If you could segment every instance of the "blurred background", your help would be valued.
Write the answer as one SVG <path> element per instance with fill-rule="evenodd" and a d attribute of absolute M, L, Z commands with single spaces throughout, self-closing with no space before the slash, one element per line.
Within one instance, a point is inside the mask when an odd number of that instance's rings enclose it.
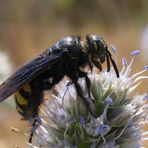
<path fill-rule="evenodd" d="M 83 39 L 87 33 L 91 33 L 99 35 L 107 42 L 108 46 L 113 45 L 118 49 L 118 62 L 120 69 L 122 65 L 121 58 L 125 56 L 129 62 L 131 58 L 130 53 L 132 50 L 139 49 L 142 53 L 136 57 L 132 71 L 134 73 L 142 69 L 144 65 L 147 65 L 148 61 L 148 1 L 146 0 L 96 0 L 31 0 L 0 0 L 0 76 L 1 83 L 5 79 L 22 64 L 28 60 L 34 57 L 62 38 L 69 35 L 81 35 Z M 28 127 L 28 123 L 20 120 L 20 117 L 14 108 L 14 99 L 9 99 L 0 104 L 0 147 L 4 148 L 25 147 L 25 143 L 27 138 L 26 134 L 29 130 Z M 138 92 L 147 92 L 148 84 L 147 79 L 139 88 Z M 19 129 L 20 133 L 11 132 L 11 127 L 15 127 Z"/>

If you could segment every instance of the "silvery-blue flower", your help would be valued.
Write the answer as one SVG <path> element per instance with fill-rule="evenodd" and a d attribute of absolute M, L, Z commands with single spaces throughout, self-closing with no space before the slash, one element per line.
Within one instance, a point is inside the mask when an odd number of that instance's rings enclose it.
<path fill-rule="evenodd" d="M 51 96 L 49 100 L 46 100 L 41 109 L 42 124 L 35 135 L 33 144 L 29 146 L 31 147 L 58 148 L 125 148 L 137 148 L 142 147 L 142 142 L 148 139 L 148 132 L 143 132 L 143 126 L 147 123 L 148 117 L 148 105 L 146 104 L 148 96 L 147 94 L 139 94 L 137 88 L 143 79 L 147 79 L 148 76 L 142 74 L 147 72 L 148 66 L 145 66 L 143 70 L 131 76 L 132 64 L 134 62 L 136 54 L 139 54 L 139 50 L 136 50 L 131 53 L 132 59 L 129 64 L 125 57 L 122 59 L 123 67 L 120 72 L 120 76 L 118 79 L 113 69 L 109 72 L 106 72 L 105 68 L 102 72 L 98 72 L 95 68 L 92 73 L 89 73 L 88 75 L 91 81 L 91 86 L 90 90 L 91 94 L 91 100 L 89 97 L 89 105 L 92 112 L 91 114 L 87 107 L 82 99 L 78 97 L 75 89 L 73 85 L 67 86 L 68 80 L 63 80 L 60 85 L 56 86 L 53 91 L 49 93 Z M 78 81 L 82 88 L 84 93 L 83 95 L 87 98 L 88 96 L 85 80 L 81 79 Z M 116 50 L 113 46 L 114 53 Z"/>

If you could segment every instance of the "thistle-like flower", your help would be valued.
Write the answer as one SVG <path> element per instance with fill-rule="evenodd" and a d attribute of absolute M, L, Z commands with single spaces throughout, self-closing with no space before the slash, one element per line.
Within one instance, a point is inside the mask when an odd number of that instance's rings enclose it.
<path fill-rule="evenodd" d="M 39 128 L 34 137 L 34 142 L 31 147 L 58 148 L 116 148 L 120 147 L 125 148 L 137 148 L 142 146 L 142 141 L 148 139 L 148 133 L 143 131 L 143 125 L 147 124 L 148 114 L 148 106 L 146 103 L 148 96 L 147 94 L 139 94 L 134 92 L 137 87 L 141 82 L 142 79 L 148 78 L 148 76 L 141 75 L 148 70 L 148 66 L 145 66 L 143 70 L 131 76 L 130 77 L 131 67 L 135 57 L 139 52 L 139 50 L 136 50 L 131 53 L 132 59 L 129 64 L 124 57 L 122 60 L 123 64 L 123 68 L 120 72 L 120 78 L 117 78 L 115 73 L 113 69 L 109 72 L 104 71 L 98 72 L 94 69 L 92 73 L 88 74 L 91 81 L 91 86 L 90 91 L 91 93 L 90 106 L 92 113 L 90 113 L 83 100 L 77 97 L 77 94 L 73 85 L 67 87 L 66 85 L 67 83 L 65 79 L 57 88 L 56 91 L 53 91 L 50 99 L 45 102 L 41 110 L 42 114 L 42 124 Z M 78 81 L 83 90 L 85 97 L 88 97 L 87 89 L 85 83 L 86 82 L 82 79 Z"/>

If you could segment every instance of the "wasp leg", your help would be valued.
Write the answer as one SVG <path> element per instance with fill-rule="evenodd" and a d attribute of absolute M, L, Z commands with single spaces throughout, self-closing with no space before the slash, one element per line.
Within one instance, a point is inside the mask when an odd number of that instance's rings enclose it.
<path fill-rule="evenodd" d="M 74 82 L 70 81 L 68 83 L 67 81 L 66 87 L 68 87 L 72 85 L 73 83 Z"/>
<path fill-rule="evenodd" d="M 90 87 L 91 83 L 89 77 L 88 79 L 87 73 L 80 70 L 79 71 L 78 73 L 79 77 L 84 77 L 85 79 L 87 89 L 89 98 L 90 98 Z"/>
<path fill-rule="evenodd" d="M 91 102 L 90 98 L 88 98 L 84 97 L 82 88 L 81 87 L 78 82 L 78 77 L 79 76 L 75 75 L 70 74 L 69 76 L 73 83 L 75 87 L 78 97 L 82 98 L 82 99 L 86 105 L 92 115 Z"/>
<path fill-rule="evenodd" d="M 93 114 L 93 111 L 91 106 L 92 104 L 91 99 L 89 98 L 84 97 L 82 89 L 80 85 L 75 81 L 74 83 L 77 93 L 78 96 L 84 100 L 84 102 L 86 105 L 91 114 Z"/>
<path fill-rule="evenodd" d="M 71 81 L 67 82 L 66 87 L 66 89 L 62 98 L 64 101 L 64 98 L 68 90 L 68 87 L 72 85 L 73 83 L 74 82 Z"/>
<path fill-rule="evenodd" d="M 56 76 L 46 79 L 43 80 L 43 90 L 49 90 L 55 85 L 59 83 L 63 77 L 63 75 L 56 75 Z M 52 79 L 51 81 L 49 80 Z"/>
<path fill-rule="evenodd" d="M 38 128 L 42 123 L 42 122 L 39 116 L 36 116 L 33 120 L 32 128 L 31 129 L 28 142 L 31 143 L 32 143 L 32 139 L 34 134 Z"/>

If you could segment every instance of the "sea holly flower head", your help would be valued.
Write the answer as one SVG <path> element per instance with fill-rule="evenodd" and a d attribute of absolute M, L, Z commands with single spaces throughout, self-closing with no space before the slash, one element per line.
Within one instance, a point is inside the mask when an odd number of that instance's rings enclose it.
<path fill-rule="evenodd" d="M 82 98 L 78 97 L 75 89 L 73 85 L 67 86 L 67 80 L 63 80 L 54 90 L 51 95 L 51 99 L 45 101 L 41 110 L 42 124 L 37 131 L 34 137 L 34 143 L 29 147 L 40 147 L 42 146 L 46 148 L 52 147 L 59 148 L 109 148 L 107 147 L 117 148 L 121 147 L 125 148 L 129 147 L 132 148 L 136 148 L 142 146 L 142 141 L 148 139 L 148 133 L 143 131 L 143 126 L 147 123 L 148 115 L 148 106 L 146 103 L 148 96 L 147 94 L 140 94 L 136 93 L 136 89 L 143 79 L 147 79 L 148 76 L 142 74 L 147 72 L 148 66 L 145 66 L 143 70 L 131 76 L 130 74 L 132 66 L 134 60 L 136 55 L 139 54 L 139 50 L 136 50 L 131 53 L 132 59 L 129 64 L 125 58 L 122 59 L 123 67 L 120 72 L 120 76 L 121 77 L 117 78 L 113 68 L 112 68 L 110 72 L 103 71 L 99 73 L 95 68 L 93 72 L 88 74 L 91 84 L 90 90 L 91 94 L 91 100 L 89 97 L 89 105 L 91 112 L 90 111 Z M 84 79 L 80 79 L 78 82 L 81 86 L 83 90 L 85 98 L 88 98 L 88 93 Z"/>

